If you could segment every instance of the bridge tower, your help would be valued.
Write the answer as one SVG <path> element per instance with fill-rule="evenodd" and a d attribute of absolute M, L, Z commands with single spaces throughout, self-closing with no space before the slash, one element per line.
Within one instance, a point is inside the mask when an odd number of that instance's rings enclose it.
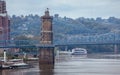
<path fill-rule="evenodd" d="M 39 48 L 40 53 L 39 56 L 39 63 L 40 69 L 53 69 L 54 67 L 54 53 L 53 38 L 52 23 L 53 17 L 49 15 L 49 9 L 47 8 L 45 12 L 45 15 L 41 17 L 42 24 L 41 29 L 41 38 L 40 43 L 42 47 Z"/>
<path fill-rule="evenodd" d="M 4 41 L 2 42 L 0 42 L 0 45 L 3 46 L 7 45 L 9 43 L 5 41 L 7 40 L 10 40 L 10 21 L 7 14 L 6 7 L 6 2 L 4 0 L 0 0 L 0 41 Z"/>

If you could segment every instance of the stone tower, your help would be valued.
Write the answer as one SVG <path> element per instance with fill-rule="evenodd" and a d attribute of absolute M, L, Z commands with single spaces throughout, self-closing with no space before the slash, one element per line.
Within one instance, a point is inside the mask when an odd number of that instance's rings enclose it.
<path fill-rule="evenodd" d="M 45 10 L 45 15 L 41 17 L 42 21 L 41 34 L 41 44 L 53 44 L 53 36 L 52 27 L 52 23 L 53 17 L 49 15 L 49 9 L 47 8 L 46 12 Z"/>
<path fill-rule="evenodd" d="M 6 2 L 4 0 L 0 0 L 0 41 L 10 40 L 10 21 L 7 14 L 6 7 Z M 0 45 L 5 45 L 9 42 L 1 42 Z"/>
<path fill-rule="evenodd" d="M 40 52 L 39 57 L 39 63 L 40 69 L 44 70 L 49 69 L 53 69 L 54 67 L 54 53 L 53 38 L 52 23 L 53 17 L 49 15 L 49 9 L 47 8 L 45 12 L 45 15 L 41 17 L 42 22 L 41 31 L 41 36 L 40 45 L 41 45 L 39 49 Z"/>

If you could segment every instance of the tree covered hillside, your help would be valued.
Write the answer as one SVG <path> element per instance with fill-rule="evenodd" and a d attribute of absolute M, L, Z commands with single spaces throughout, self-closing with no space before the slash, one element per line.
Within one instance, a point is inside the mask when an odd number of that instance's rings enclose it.
<path fill-rule="evenodd" d="M 73 38 L 77 36 L 79 37 L 84 36 L 93 36 L 100 35 L 100 37 L 103 33 L 103 35 L 106 34 L 116 31 L 119 31 L 120 29 L 120 19 L 113 17 L 111 17 L 107 19 L 103 19 L 99 17 L 95 19 L 93 18 L 86 18 L 82 17 L 75 19 L 64 17 L 54 16 L 53 22 L 54 36 L 54 41 L 63 40 L 67 39 L 65 38 L 69 38 L 72 37 Z M 19 16 L 13 15 L 14 16 L 10 17 L 11 21 L 11 38 L 15 38 L 19 36 L 28 36 L 32 37 L 36 39 L 40 39 L 37 37 L 40 37 L 41 21 L 40 16 L 36 15 L 34 15 L 30 14 L 32 15 L 23 16 Z"/>

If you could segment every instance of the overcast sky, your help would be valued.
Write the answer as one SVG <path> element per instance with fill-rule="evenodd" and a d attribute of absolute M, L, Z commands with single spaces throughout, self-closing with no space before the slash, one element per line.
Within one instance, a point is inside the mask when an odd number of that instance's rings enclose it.
<path fill-rule="evenodd" d="M 9 15 L 13 15 L 13 14 L 17 15 L 21 15 L 36 14 L 40 15 L 40 16 L 44 14 L 45 9 L 48 8 L 50 9 L 50 13 L 51 15 L 56 14 L 58 14 L 63 17 L 65 16 L 73 18 L 83 17 L 90 18 L 94 18 L 98 17 L 107 18 L 111 16 L 113 16 L 119 18 L 120 18 L 120 0 L 6 0 L 7 6 L 7 10 Z"/>

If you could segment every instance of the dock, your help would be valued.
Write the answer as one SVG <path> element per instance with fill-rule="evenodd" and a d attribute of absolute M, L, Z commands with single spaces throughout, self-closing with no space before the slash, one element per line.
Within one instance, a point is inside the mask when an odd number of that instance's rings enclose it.
<path fill-rule="evenodd" d="M 24 63 L 22 59 L 13 59 L 15 60 L 6 61 L 8 62 L 0 61 L 0 69 L 11 69 L 24 68 L 29 68 L 31 66 L 29 64 L 25 63 Z"/>

